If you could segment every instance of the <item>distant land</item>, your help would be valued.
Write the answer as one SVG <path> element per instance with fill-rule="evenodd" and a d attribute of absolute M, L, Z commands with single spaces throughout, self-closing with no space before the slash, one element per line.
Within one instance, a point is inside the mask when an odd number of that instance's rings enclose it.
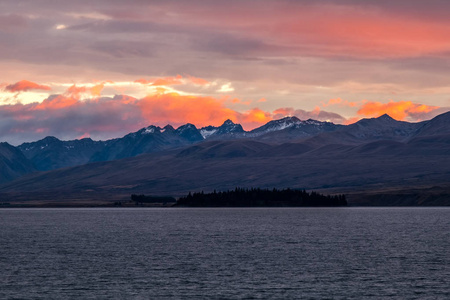
<path fill-rule="evenodd" d="M 88 139 L 65 141 L 52 137 L 14 147 L 6 143 L 0 143 L 0 202 L 29 204 L 34 203 L 48 204 L 56 202 L 77 205 L 122 201 L 129 198 L 131 194 L 147 194 L 179 197 L 198 191 L 210 192 L 231 190 L 238 186 L 244 188 L 281 189 L 285 188 L 302 189 L 333 195 L 346 194 L 349 205 L 376 205 L 391 206 L 428 205 L 433 206 L 450 205 L 450 111 L 427 121 L 416 123 L 397 121 L 386 115 L 376 118 L 364 119 L 347 126 L 312 120 L 300 120 L 295 117 L 288 117 L 270 122 L 252 131 L 244 131 L 240 125 L 228 120 L 218 127 L 209 126 L 198 129 L 193 124 L 187 124 L 176 129 L 169 125 L 165 127 L 149 126 L 121 138 L 105 141 L 95 141 Z"/>

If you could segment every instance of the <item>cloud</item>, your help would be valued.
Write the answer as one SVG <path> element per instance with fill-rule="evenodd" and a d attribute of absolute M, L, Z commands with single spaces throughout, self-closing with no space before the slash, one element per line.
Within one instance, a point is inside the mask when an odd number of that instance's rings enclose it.
<path fill-rule="evenodd" d="M 41 85 L 27 80 L 22 80 L 20 81 L 10 85 L 5 86 L 5 90 L 12 92 L 19 92 L 33 90 L 51 90 L 50 86 L 45 85 Z"/>
<path fill-rule="evenodd" d="M 235 111 L 225 107 L 222 101 L 212 97 L 181 95 L 177 93 L 165 93 L 163 94 L 154 94 L 143 98 L 136 104 L 141 108 L 143 116 L 149 122 L 160 124 L 165 124 L 170 123 L 177 126 L 187 123 L 192 123 L 198 126 L 215 125 L 227 119 L 233 119 L 237 122 L 237 114 Z"/>
<path fill-rule="evenodd" d="M 15 144 L 19 144 L 25 141 L 33 141 L 51 135 L 63 139 L 73 139 L 86 134 L 98 139 L 102 139 L 116 137 L 137 129 L 147 124 L 139 107 L 135 105 L 133 98 L 128 96 L 104 97 L 92 99 L 80 100 L 71 96 L 61 94 L 52 96 L 40 103 L 5 105 L 0 106 L 0 139 Z"/>
<path fill-rule="evenodd" d="M 75 84 L 68 88 L 65 94 L 73 95 L 74 97 L 79 98 L 81 93 L 82 94 L 88 94 L 94 96 L 100 96 L 104 88 L 106 82 L 102 82 L 104 83 L 97 84 L 93 86 L 76 86 Z"/>
<path fill-rule="evenodd" d="M 217 92 L 222 93 L 226 93 L 233 92 L 234 90 L 234 89 L 231 84 L 232 83 L 225 83 L 227 84 L 223 84 L 220 88 L 220 89 L 217 90 Z"/>
<path fill-rule="evenodd" d="M 183 80 L 182 82 L 183 77 L 180 75 L 178 75 L 174 77 L 167 77 L 155 78 L 150 80 L 142 79 L 135 80 L 135 82 L 143 84 L 148 84 L 154 86 L 162 86 L 179 85 L 183 84 Z"/>
<path fill-rule="evenodd" d="M 202 78 L 200 78 L 188 75 L 187 76 L 183 78 L 183 76 L 179 75 L 175 76 L 154 78 L 149 80 L 143 78 L 135 80 L 135 82 L 140 83 L 145 85 L 160 86 L 166 86 L 186 84 L 190 83 L 195 85 L 202 86 L 208 85 L 211 83 L 210 82 Z"/>
<path fill-rule="evenodd" d="M 440 107 L 414 103 L 410 101 L 399 101 L 397 102 L 391 101 L 387 103 L 375 102 L 368 102 L 362 105 L 362 107 L 357 111 L 358 115 L 366 117 L 377 117 L 384 114 L 388 114 L 393 118 L 398 120 L 419 121 L 429 118 L 430 114 L 434 111 L 440 109 Z"/>
<path fill-rule="evenodd" d="M 210 84 L 212 83 L 202 78 L 194 77 L 195 76 L 190 76 L 188 75 L 187 77 L 191 83 L 193 83 L 195 85 L 205 86 Z"/>
<path fill-rule="evenodd" d="M 0 139 L 15 144 L 39 139 L 48 135 L 52 135 L 62 139 L 73 139 L 82 136 L 90 136 L 95 139 L 104 139 L 117 137 L 151 124 L 162 126 L 169 124 L 179 126 L 188 123 L 192 123 L 199 127 L 210 125 L 221 125 L 225 119 L 229 119 L 242 124 L 245 128 L 250 129 L 263 124 L 272 119 L 272 114 L 257 108 L 253 108 L 247 111 L 239 112 L 226 107 L 227 99 L 223 99 L 207 96 L 182 95 L 178 93 L 158 92 L 139 99 L 126 95 L 118 95 L 114 97 L 100 97 L 83 98 L 92 88 L 73 85 L 65 93 L 50 96 L 40 103 L 35 102 L 27 104 L 0 105 Z"/>
<path fill-rule="evenodd" d="M 260 126 L 274 119 L 272 113 L 264 111 L 258 108 L 254 108 L 244 113 L 238 115 L 238 122 L 242 124 L 246 129 L 252 129 Z"/>
<path fill-rule="evenodd" d="M 330 99 L 327 103 L 323 103 L 322 106 L 325 107 L 333 105 L 336 105 L 346 107 L 355 107 L 359 104 L 356 102 L 352 102 L 345 100 L 344 100 L 340 98 L 333 98 L 335 99 Z"/>
<path fill-rule="evenodd" d="M 339 98 L 333 98 L 310 111 L 291 107 L 272 109 L 254 107 L 251 103 L 264 105 L 265 98 L 255 101 L 218 95 L 214 96 L 202 95 L 197 92 L 207 92 L 203 85 L 209 85 L 208 81 L 187 75 L 183 77 L 179 75 L 171 77 L 154 78 L 149 80 L 142 80 L 142 84 L 151 85 L 150 89 L 132 82 L 118 82 L 106 81 L 93 84 L 70 85 L 62 84 L 52 84 L 51 88 L 63 92 L 58 94 L 50 94 L 50 87 L 25 80 L 9 85 L 3 85 L 2 89 L 10 91 L 44 90 L 43 93 L 30 92 L 5 95 L 26 96 L 45 95 L 42 102 L 19 102 L 0 105 L 0 139 L 16 144 L 26 141 L 31 141 L 51 135 L 64 139 L 73 139 L 82 136 L 90 136 L 95 139 L 106 139 L 120 136 L 151 124 L 162 126 L 170 124 L 176 127 L 188 123 L 192 123 L 199 127 L 210 125 L 219 126 L 226 118 L 241 124 L 247 131 L 262 125 L 273 119 L 279 119 L 288 116 L 296 116 L 302 120 L 312 119 L 347 124 L 354 122 L 363 117 L 377 117 L 382 114 L 386 113 L 399 120 L 416 121 L 429 119 L 449 109 L 441 107 L 415 103 L 411 101 L 401 101 L 384 103 L 364 100 L 352 102 Z M 327 106 L 348 107 L 358 110 L 348 119 L 339 114 L 324 110 Z M 192 84 L 191 88 L 196 88 L 195 95 L 184 92 L 178 92 L 174 89 L 156 84 L 163 83 L 169 85 L 180 81 L 183 85 Z M 138 90 L 140 96 L 127 95 L 126 88 L 119 92 L 123 95 L 109 96 L 101 95 L 121 90 L 120 87 L 129 87 L 131 92 Z M 218 87 L 213 86 L 209 91 Z M 240 110 L 235 110 L 238 105 Z"/>
<path fill-rule="evenodd" d="M 288 108 L 280 108 L 273 111 L 273 118 L 276 119 L 282 118 L 286 116 L 295 116 L 302 120 L 313 119 L 323 121 L 327 121 L 335 123 L 342 123 L 346 121 L 344 117 L 336 113 L 321 110 L 318 106 L 314 110 L 308 111 L 300 109 Z"/>

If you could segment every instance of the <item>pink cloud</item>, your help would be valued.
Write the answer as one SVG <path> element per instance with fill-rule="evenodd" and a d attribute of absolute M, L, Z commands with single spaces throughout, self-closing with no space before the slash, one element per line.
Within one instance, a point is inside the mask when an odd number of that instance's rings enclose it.
<path fill-rule="evenodd" d="M 33 90 L 51 90 L 50 86 L 45 85 L 41 85 L 27 80 L 21 80 L 21 81 L 5 86 L 5 90 L 12 92 L 19 92 Z"/>

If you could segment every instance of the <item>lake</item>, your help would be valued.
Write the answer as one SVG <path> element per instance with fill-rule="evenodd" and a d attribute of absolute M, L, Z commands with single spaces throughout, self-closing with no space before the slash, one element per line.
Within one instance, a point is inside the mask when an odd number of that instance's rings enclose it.
<path fill-rule="evenodd" d="M 259 299 L 450 299 L 450 208 L 113 208 L 37 209 L 0 209 L 0 299 Z"/>

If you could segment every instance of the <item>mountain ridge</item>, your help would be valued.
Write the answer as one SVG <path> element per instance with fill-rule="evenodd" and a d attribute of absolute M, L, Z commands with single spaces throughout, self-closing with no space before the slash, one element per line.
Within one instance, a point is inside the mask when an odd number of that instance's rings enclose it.
<path fill-rule="evenodd" d="M 413 190 L 423 186 L 424 191 L 433 190 L 433 197 L 437 197 L 437 190 L 429 187 L 440 185 L 444 188 L 443 200 L 422 203 L 444 203 L 450 172 L 450 122 L 446 122 L 450 114 L 432 120 L 416 123 L 401 122 L 386 116 L 379 118 L 366 119 L 352 125 L 335 127 L 332 131 L 323 130 L 319 133 L 311 136 L 265 141 L 260 136 L 250 137 L 238 132 L 233 140 L 227 136 L 223 139 L 206 139 L 158 151 L 111 161 L 101 161 L 44 172 L 25 175 L 10 182 L 0 185 L 0 196 L 17 199 L 46 199 L 50 197 L 62 197 L 69 199 L 109 199 L 122 200 L 131 194 L 183 195 L 190 191 L 205 191 L 234 189 L 234 187 L 289 188 L 311 189 L 324 191 L 329 190 L 337 193 L 357 191 L 373 200 L 375 192 L 365 192 L 374 189 L 378 191 L 402 190 Z M 176 139 L 182 139 L 173 127 L 162 128 L 149 126 L 129 135 L 145 139 L 146 135 L 160 138 L 164 133 Z M 267 134 L 285 134 L 296 126 L 290 126 Z M 318 121 L 309 121 L 308 126 L 329 126 Z M 192 124 L 182 128 L 184 132 L 197 128 Z M 400 203 L 412 203 L 405 197 Z M 292 118 L 292 123 L 300 123 Z M 425 194 L 420 199 L 428 199 Z M 410 195 L 410 191 L 403 194 Z"/>
<path fill-rule="evenodd" d="M 163 127 L 152 125 L 142 128 L 135 132 L 129 133 L 122 137 L 104 141 L 94 141 L 90 138 L 77 140 L 62 141 L 55 137 L 49 136 L 37 141 L 24 143 L 18 146 L 25 156 L 32 161 L 38 170 L 45 171 L 100 161 L 109 161 L 149 153 L 174 149 L 209 140 L 229 140 L 249 138 L 258 138 L 262 140 L 273 139 L 270 135 L 264 138 L 265 135 L 289 130 L 286 134 L 292 138 L 309 137 L 324 131 L 332 131 L 340 126 L 332 123 L 310 120 L 302 121 L 295 117 L 288 117 L 278 120 L 273 120 L 262 126 L 250 131 L 245 131 L 240 124 L 236 124 L 228 118 L 221 126 L 208 126 L 198 129 L 194 124 L 188 123 L 175 128 L 170 125 Z M 288 121 L 289 125 L 279 125 Z"/>

